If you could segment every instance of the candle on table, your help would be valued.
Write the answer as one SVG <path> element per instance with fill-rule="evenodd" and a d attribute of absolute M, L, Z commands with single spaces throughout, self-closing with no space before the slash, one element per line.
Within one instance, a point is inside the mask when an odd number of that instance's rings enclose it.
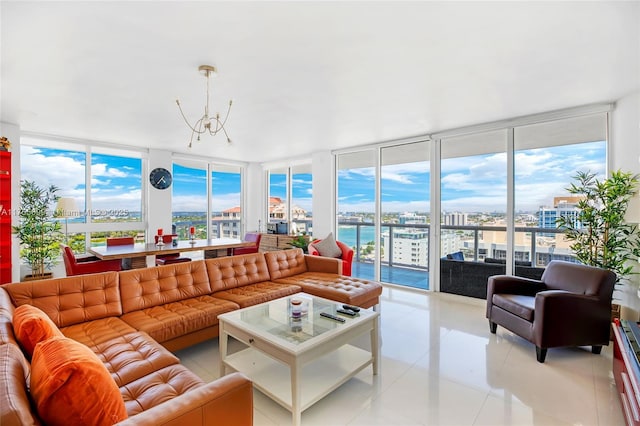
<path fill-rule="evenodd" d="M 196 227 L 192 226 L 190 228 L 190 234 L 193 235 L 195 234 L 195 228 Z"/>
<path fill-rule="evenodd" d="M 163 229 L 161 228 L 160 227 L 157 231 L 157 235 L 160 236 L 164 235 L 163 234 Z"/>

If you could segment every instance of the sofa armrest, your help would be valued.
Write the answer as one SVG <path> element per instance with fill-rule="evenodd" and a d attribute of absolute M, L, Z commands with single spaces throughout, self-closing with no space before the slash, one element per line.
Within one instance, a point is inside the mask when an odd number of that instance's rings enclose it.
<path fill-rule="evenodd" d="M 573 293 L 562 290 L 548 290 L 537 293 L 535 297 L 535 315 L 533 329 L 535 342 L 543 347 L 564 346 L 578 346 L 587 344 L 608 343 L 609 337 L 609 325 L 611 321 L 611 309 L 610 304 L 604 303 L 595 296 Z"/>
<path fill-rule="evenodd" d="M 308 255 L 304 255 L 307 268 L 308 272 L 317 272 L 332 273 L 340 275 L 342 274 L 342 260 L 338 258 L 324 257 L 320 256 Z"/>
<path fill-rule="evenodd" d="M 156 406 L 116 424 L 122 426 L 134 425 L 138 426 L 153 425 L 175 426 L 184 425 L 196 426 L 205 425 L 227 425 L 251 426 L 253 422 L 253 391 L 252 382 L 245 376 L 240 373 L 232 373 Z"/>
<path fill-rule="evenodd" d="M 521 277 L 509 275 L 495 275 L 490 277 L 489 276 L 487 287 L 487 300 L 490 300 L 489 294 L 498 294 L 502 293 L 532 296 L 541 291 L 546 290 L 546 286 L 542 281 Z"/>

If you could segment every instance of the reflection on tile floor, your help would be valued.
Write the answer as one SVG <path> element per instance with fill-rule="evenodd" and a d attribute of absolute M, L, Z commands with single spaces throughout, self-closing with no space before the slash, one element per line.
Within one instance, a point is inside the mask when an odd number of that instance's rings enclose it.
<path fill-rule="evenodd" d="M 572 348 L 550 349 L 544 364 L 536 362 L 534 346 L 499 326 L 497 335 L 490 334 L 483 301 L 439 293 L 425 294 L 406 290 L 385 288 L 381 308 L 382 345 L 380 374 L 374 378 L 369 367 L 301 414 L 303 425 L 602 425 L 624 425 L 611 370 L 612 346 L 605 347 L 600 355 L 591 354 L 590 348 Z M 218 343 L 216 339 L 178 352 L 183 363 L 207 382 L 218 377 Z M 291 425 L 291 414 L 258 391 L 254 391 L 254 425 Z M 366 348 L 368 340 L 364 339 L 359 344 Z"/>

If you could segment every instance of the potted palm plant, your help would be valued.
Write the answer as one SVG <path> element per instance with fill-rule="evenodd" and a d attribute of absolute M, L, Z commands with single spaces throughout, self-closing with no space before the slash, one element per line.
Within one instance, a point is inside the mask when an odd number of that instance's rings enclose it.
<path fill-rule="evenodd" d="M 636 187 L 638 183 L 638 175 L 615 170 L 606 180 L 599 181 L 594 173 L 586 172 L 578 172 L 574 178 L 576 181 L 567 189 L 570 193 L 582 197 L 577 205 L 579 211 L 576 217 L 564 215 L 557 220 L 558 227 L 563 228 L 567 239 L 573 243 L 569 246 L 581 263 L 610 270 L 616 274 L 619 281 L 635 273 L 630 261 L 634 260 L 634 253 L 637 249 L 639 235 L 637 225 L 625 222 L 625 215 L 632 197 L 636 194 Z"/>
<path fill-rule="evenodd" d="M 21 243 L 20 255 L 31 268 L 32 273 L 24 277 L 25 281 L 39 279 L 50 278 L 53 273 L 46 271 L 56 264 L 59 256 L 59 244 L 62 240 L 61 226 L 59 222 L 53 220 L 53 211 L 52 207 L 59 197 L 55 193 L 60 189 L 53 185 L 43 189 L 34 182 L 25 180 L 21 184 L 21 194 L 19 215 L 20 219 L 19 225 L 14 227 L 14 232 Z"/>

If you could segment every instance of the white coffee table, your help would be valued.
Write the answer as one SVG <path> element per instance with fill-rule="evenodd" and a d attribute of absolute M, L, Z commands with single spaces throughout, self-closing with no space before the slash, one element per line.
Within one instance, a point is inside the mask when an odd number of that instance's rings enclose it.
<path fill-rule="evenodd" d="M 294 295 L 224 314 L 219 316 L 220 375 L 224 375 L 227 367 L 245 374 L 252 380 L 255 387 L 292 413 L 294 425 L 300 425 L 302 412 L 368 366 L 372 364 L 373 375 L 378 373 L 379 346 L 378 341 L 378 312 L 361 309 L 357 317 L 350 317 L 335 313 L 343 304 L 303 293 Z M 307 303 L 308 311 L 301 319 L 291 318 L 290 299 L 300 299 Z M 227 355 L 227 336 L 231 336 L 247 345 L 245 349 Z M 370 340 L 370 351 L 365 350 L 350 344 L 354 339 L 369 332 Z M 342 323 L 320 316 L 320 312 L 329 312 L 346 320 Z"/>

